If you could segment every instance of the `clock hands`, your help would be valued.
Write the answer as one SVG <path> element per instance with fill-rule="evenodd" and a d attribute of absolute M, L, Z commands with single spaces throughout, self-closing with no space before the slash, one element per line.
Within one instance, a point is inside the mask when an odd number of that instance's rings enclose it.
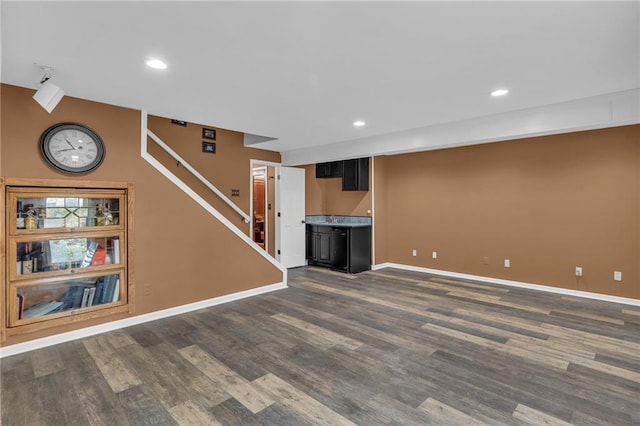
<path fill-rule="evenodd" d="M 66 142 L 71 148 L 71 149 L 76 150 L 76 147 L 73 146 L 69 140 L 66 135 L 64 136 L 63 136 Z"/>

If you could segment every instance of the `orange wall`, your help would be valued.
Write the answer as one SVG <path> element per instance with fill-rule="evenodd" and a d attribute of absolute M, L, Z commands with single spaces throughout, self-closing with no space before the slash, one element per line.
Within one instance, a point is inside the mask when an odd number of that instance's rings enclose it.
<path fill-rule="evenodd" d="M 317 215 L 332 214 L 326 212 L 326 202 L 325 189 L 326 179 L 316 179 L 315 174 L 315 164 L 312 164 L 300 166 L 305 169 L 305 211 L 306 215 Z"/>
<path fill-rule="evenodd" d="M 372 195 L 371 190 L 367 191 L 342 191 L 342 181 L 340 178 L 320 179 L 316 179 L 315 174 L 315 164 L 302 166 L 305 170 L 305 181 L 306 215 L 338 215 L 369 216 L 372 208 Z M 372 188 L 371 173 L 371 164 L 369 168 L 370 182 L 369 188 Z"/>
<path fill-rule="evenodd" d="M 134 266 L 136 291 L 135 314 L 141 314 L 283 281 L 281 272 L 205 211 L 140 157 L 140 112 L 65 96 L 51 115 L 31 99 L 35 91 L 8 85 L 1 85 L 0 169 L 3 177 L 17 177 L 68 180 L 71 184 L 76 180 L 97 180 L 130 182 L 135 185 L 135 251 Z M 40 135 L 50 125 L 65 121 L 79 122 L 95 130 L 102 138 L 106 147 L 106 158 L 100 167 L 88 175 L 78 177 L 62 175 L 47 166 L 40 157 L 38 143 Z M 189 162 L 197 163 L 213 175 L 232 174 L 223 184 L 223 188 L 240 187 L 239 204 L 248 206 L 249 186 L 249 157 L 273 161 L 273 153 L 238 147 L 242 139 L 239 133 L 219 130 L 218 139 L 220 150 L 217 156 L 201 153 L 201 138 L 192 136 L 180 138 L 163 133 L 172 144 L 183 143 L 179 150 Z M 42 332 L 8 338 L 4 345 L 57 333 L 118 318 L 110 317 L 69 326 L 52 328 Z M 231 155 L 226 150 L 227 146 L 244 153 Z M 151 118 L 159 133 L 163 131 L 156 118 Z M 213 165 L 206 163 L 216 161 L 215 171 L 207 169 Z M 196 126 L 189 125 L 186 129 L 193 130 Z"/>
<path fill-rule="evenodd" d="M 374 165 L 375 199 L 373 222 L 373 241 L 374 247 L 372 260 L 373 264 L 381 264 L 389 261 L 388 252 L 387 250 L 388 246 L 387 234 L 388 200 L 387 172 L 388 156 L 382 156 L 373 158 Z"/>
<path fill-rule="evenodd" d="M 376 263 L 384 261 L 640 299 L 640 125 L 636 125 L 451 149 L 376 158 Z M 613 270 L 623 271 L 623 282 L 613 281 Z M 575 266 L 583 266 L 584 276 L 578 279 L 575 275 Z M 504 268 L 503 259 L 511 259 L 511 269 Z M 438 251 L 438 259 L 431 259 L 432 251 Z M 418 257 L 412 257 L 412 249 L 417 249 Z"/>

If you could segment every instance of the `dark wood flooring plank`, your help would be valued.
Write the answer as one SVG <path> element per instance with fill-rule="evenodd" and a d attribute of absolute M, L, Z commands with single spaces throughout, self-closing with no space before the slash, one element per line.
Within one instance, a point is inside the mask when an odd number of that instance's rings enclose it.
<path fill-rule="evenodd" d="M 50 347 L 41 349 L 30 352 L 31 359 L 35 377 L 40 377 L 58 372 L 65 368 L 65 361 L 57 346 Z"/>
<path fill-rule="evenodd" d="M 217 405 L 210 410 L 211 415 L 219 424 L 227 426 L 255 426 L 260 425 L 260 423 L 256 416 L 241 403 L 233 398 L 231 398 L 222 403 Z"/>
<path fill-rule="evenodd" d="M 38 384 L 33 377 L 33 371 L 31 368 L 30 359 L 26 356 L 15 356 L 10 360 L 14 367 L 11 369 L 2 369 L 2 379 L 0 380 L 1 392 L 0 414 L 2 419 L 2 424 L 6 426 L 20 426 L 25 424 L 34 425 L 47 425 L 45 414 L 36 398 Z M 26 379 L 18 364 L 22 364 L 25 368 L 28 366 L 28 371 L 31 377 Z M 6 361 L 2 360 L 3 368 Z"/>
<path fill-rule="evenodd" d="M 179 425 L 157 399 L 153 395 L 151 391 L 144 385 L 134 386 L 116 394 L 127 414 L 128 419 L 132 425 L 167 426 Z"/>
<path fill-rule="evenodd" d="M 83 341 L 86 350 L 91 356 L 104 377 L 115 393 L 117 393 L 132 387 L 142 384 L 141 380 L 127 364 L 125 360 L 117 355 L 115 348 L 110 344 L 105 336 L 98 336 L 89 338 Z"/>
<path fill-rule="evenodd" d="M 266 394 L 257 389 L 235 372 L 197 345 L 193 345 L 179 350 L 179 353 L 200 370 L 203 374 L 216 383 L 234 398 L 240 402 L 249 410 L 253 413 L 256 413 L 272 404 L 273 400 Z"/>
<path fill-rule="evenodd" d="M 199 370 L 182 356 L 180 354 L 177 348 L 168 343 L 164 343 L 146 349 L 152 351 L 151 354 L 157 361 L 154 365 L 160 372 L 165 372 L 172 377 L 170 379 L 177 388 L 186 389 L 190 400 L 177 405 L 186 405 L 179 410 L 188 409 L 192 404 L 206 410 L 232 397 L 227 392 L 216 383 L 210 380 Z"/>
<path fill-rule="evenodd" d="M 83 407 L 88 419 L 88 424 L 93 425 L 130 425 L 127 414 L 116 395 L 88 352 L 80 341 L 64 344 L 60 346 L 71 362 L 71 366 L 64 371 L 77 396 L 77 404 Z"/>
<path fill-rule="evenodd" d="M 154 330 L 160 330 L 165 327 L 158 325 L 162 322 L 156 322 L 155 327 L 153 323 L 148 323 L 134 326 L 130 327 L 127 331 L 129 336 L 133 338 L 140 346 L 145 347 L 149 346 L 156 345 L 163 342 L 163 339 Z"/>
<path fill-rule="evenodd" d="M 196 402 L 189 400 L 172 407 L 168 411 L 176 422 L 181 425 L 201 425 L 222 426 L 223 424 L 213 417 L 212 413 L 207 410 Z"/>
<path fill-rule="evenodd" d="M 279 404 L 295 411 L 298 416 L 303 418 L 314 424 L 325 423 L 335 425 L 353 425 L 353 423 L 347 419 L 280 378 L 272 374 L 268 374 L 252 382 L 262 389 L 264 393 L 270 394 L 273 400 Z"/>
<path fill-rule="evenodd" d="M 154 396 L 167 410 L 177 405 L 190 401 L 193 397 L 193 391 L 190 391 L 182 382 L 176 371 L 174 371 L 161 354 L 153 351 L 154 346 L 145 348 L 137 344 L 133 344 L 117 350 L 118 356 L 126 360 L 127 363 Z M 148 368 L 153 364 L 156 368 Z"/>

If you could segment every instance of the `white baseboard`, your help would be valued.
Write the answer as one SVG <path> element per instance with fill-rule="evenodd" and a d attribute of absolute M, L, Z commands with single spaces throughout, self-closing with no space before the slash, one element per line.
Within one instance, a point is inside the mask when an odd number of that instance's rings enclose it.
<path fill-rule="evenodd" d="M 489 277 L 440 270 L 388 262 L 376 265 L 372 265 L 372 270 L 378 270 L 386 267 L 425 273 L 445 276 L 455 278 L 471 280 L 482 281 L 493 284 L 522 288 L 560 294 L 604 301 L 635 306 L 640 306 L 640 300 L 602 294 L 542 285 Z"/>
<path fill-rule="evenodd" d="M 6 357 L 66 342 L 107 332 L 143 323 L 197 310 L 242 299 L 278 290 L 287 288 L 287 285 L 283 282 L 273 284 L 192 303 L 187 304 L 128 318 L 94 326 L 29 341 L 0 348 L 0 358 Z"/>

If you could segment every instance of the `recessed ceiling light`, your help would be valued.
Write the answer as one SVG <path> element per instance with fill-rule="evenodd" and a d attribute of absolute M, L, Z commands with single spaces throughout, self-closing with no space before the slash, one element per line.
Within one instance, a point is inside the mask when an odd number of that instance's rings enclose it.
<path fill-rule="evenodd" d="M 365 125 L 366 123 L 364 121 L 360 120 L 353 122 L 353 125 L 356 127 L 361 127 Z"/>
<path fill-rule="evenodd" d="M 509 90 L 507 89 L 498 89 L 491 92 L 491 96 L 496 97 L 503 96 L 509 93 Z"/>
<path fill-rule="evenodd" d="M 146 65 L 152 68 L 157 69 L 165 69 L 167 68 L 167 64 L 162 61 L 158 59 L 152 58 L 151 58 L 146 61 Z"/>

